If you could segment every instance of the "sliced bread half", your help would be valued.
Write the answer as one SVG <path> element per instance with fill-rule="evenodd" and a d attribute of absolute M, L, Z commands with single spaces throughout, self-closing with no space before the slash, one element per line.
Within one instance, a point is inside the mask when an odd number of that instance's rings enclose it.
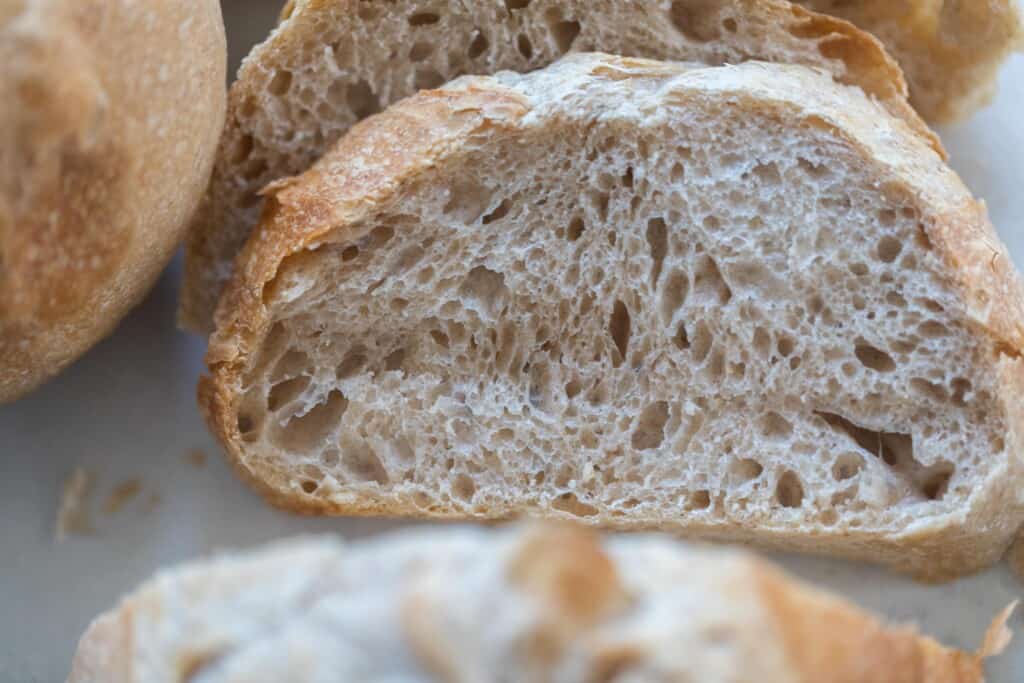
<path fill-rule="evenodd" d="M 622 527 L 646 527 L 870 559 L 936 579 L 983 567 L 1000 557 L 1024 517 L 1020 459 L 1024 378 L 1024 290 L 1009 258 L 979 205 L 932 148 L 857 90 L 803 67 L 759 63 L 707 68 L 599 55 L 572 56 L 534 74 L 466 78 L 409 99 L 357 126 L 308 173 L 271 186 L 266 220 L 247 246 L 222 304 L 199 394 L 210 424 L 241 471 L 279 505 L 308 512 L 494 518 L 526 511 Z"/>
<path fill-rule="evenodd" d="M 355 122 L 421 89 L 435 87 L 462 74 L 488 74 L 505 69 L 523 72 L 547 65 L 568 51 L 598 50 L 616 54 L 719 64 L 757 59 L 814 66 L 828 71 L 839 82 L 857 84 L 939 147 L 937 140 L 908 105 L 902 73 L 877 40 L 845 21 L 814 13 L 780 0 L 488 0 L 400 0 L 393 2 L 342 0 L 307 0 L 289 4 L 276 31 L 247 58 L 231 91 L 228 118 L 206 201 L 189 235 L 181 312 L 181 323 L 196 330 L 210 331 L 217 298 L 232 270 L 233 260 L 259 219 L 261 190 L 268 182 L 304 171 Z"/>
<path fill-rule="evenodd" d="M 328 538 L 282 543 L 242 555 L 226 556 L 161 573 L 88 627 L 74 659 L 69 683 L 155 683 L 167 681 L 281 683 L 481 681 L 702 681 L 706 683 L 796 683 L 807 680 L 852 683 L 980 683 L 984 678 L 982 658 L 999 650 L 1011 636 L 998 618 L 977 654 L 948 649 L 908 627 L 889 626 L 840 599 L 797 582 L 766 563 L 744 553 L 689 546 L 657 536 L 599 538 L 574 528 L 534 528 L 520 531 L 447 530 L 400 534 L 346 545 Z"/>
<path fill-rule="evenodd" d="M 1024 49 L 1024 35 L 1019 8 L 1019 0 L 969 0 L 936 2 L 928 0 L 796 0 L 800 5 L 845 18 L 879 37 L 899 62 L 909 82 L 911 103 L 928 120 L 934 123 L 949 123 L 965 117 L 990 101 L 995 94 L 999 67 L 1014 50 Z"/>

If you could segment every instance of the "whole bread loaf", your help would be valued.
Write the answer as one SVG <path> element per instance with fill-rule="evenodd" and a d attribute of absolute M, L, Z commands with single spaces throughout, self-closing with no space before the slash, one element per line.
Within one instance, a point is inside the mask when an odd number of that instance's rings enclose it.
<path fill-rule="evenodd" d="M 209 178 L 226 107 L 226 51 L 224 30 L 218 0 L 0 0 L 0 219 L 0 403 L 17 398 L 61 370 L 108 333 L 147 292 L 181 240 Z"/>
<path fill-rule="evenodd" d="M 997 561 L 1022 521 L 1021 450 L 1024 325 L 1021 281 L 981 207 L 930 146 L 862 93 L 808 68 L 757 63 L 715 68 L 585 54 L 532 73 L 465 78 L 410 98 L 357 126 L 309 172 L 270 187 L 265 221 L 247 246 L 223 302 L 199 396 L 213 430 L 242 474 L 282 507 L 316 513 L 498 518 L 526 511 L 626 528 L 648 527 L 873 560 L 937 580 Z"/>
<path fill-rule="evenodd" d="M 287 542 L 242 555 L 226 556 L 163 572 L 91 624 L 79 647 L 68 683 L 286 683 L 550 681 L 554 682 L 701 681 L 705 683 L 976 683 L 983 680 L 982 658 L 999 650 L 1010 639 L 1001 617 L 994 624 L 977 654 L 948 649 L 908 627 L 889 626 L 844 601 L 793 580 L 766 563 L 744 553 L 689 546 L 658 536 L 600 538 L 576 529 L 551 527 L 509 531 L 456 529 L 410 532 L 349 544 L 326 538 Z"/>
<path fill-rule="evenodd" d="M 829 72 L 837 82 L 858 85 L 941 149 L 935 136 L 908 106 L 906 85 L 899 69 L 877 40 L 846 22 L 777 0 L 455 0 L 400 0 L 393 2 L 342 0 L 303 0 L 286 6 L 280 26 L 248 56 L 231 90 L 227 124 L 203 207 L 189 234 L 180 321 L 189 328 L 209 332 L 217 299 L 232 270 L 232 262 L 257 222 L 260 210 L 259 191 L 269 182 L 306 170 L 326 149 L 356 122 L 398 100 L 465 74 L 488 74 L 505 69 L 523 72 L 547 65 L 567 52 L 594 50 L 623 55 L 722 64 L 755 59 L 812 66 Z"/>

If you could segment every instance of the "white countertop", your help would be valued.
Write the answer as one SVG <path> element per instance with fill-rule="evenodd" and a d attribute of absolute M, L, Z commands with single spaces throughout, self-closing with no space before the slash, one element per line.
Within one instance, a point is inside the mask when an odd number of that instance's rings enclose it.
<path fill-rule="evenodd" d="M 46 387 L 16 404 L 0 407 L 0 681 L 49 683 L 64 680 L 77 639 L 88 622 L 156 569 L 220 548 L 241 548 L 296 533 L 336 532 L 352 538 L 398 525 L 387 521 L 298 518 L 270 509 L 231 474 L 203 425 L 194 400 L 196 380 L 202 369 L 203 341 L 174 329 L 174 312 L 180 264 L 176 262 L 144 305 L 125 322 L 115 335 Z M 1003 567 L 945 586 L 923 586 L 874 568 L 821 559 L 781 557 L 783 564 L 798 575 L 845 594 L 858 603 L 897 620 L 916 622 L 925 632 L 950 645 L 975 649 L 990 619 L 1011 600 L 1024 596 L 1024 586 Z M 1019 55 L 1004 69 L 997 103 L 966 124 L 942 131 L 954 165 L 974 192 L 987 200 L 992 218 L 1019 265 L 1024 266 L 1024 56 Z M 54 544 L 54 521 L 64 479 L 79 465 L 95 473 L 96 485 L 91 500 L 95 533 Z M 1011 619 L 1011 626 L 1022 632 L 1006 653 L 989 665 L 989 680 L 998 683 L 1024 679 L 1024 613 Z M 230 14 L 242 13 L 229 24 L 258 32 L 269 21 L 275 4 L 230 0 L 224 5 Z M 113 514 L 102 511 L 113 487 L 136 478 L 142 491 Z M 210 456 L 198 467 L 187 456 L 195 448 Z M 237 31 L 232 37 L 236 52 L 248 39 Z"/>

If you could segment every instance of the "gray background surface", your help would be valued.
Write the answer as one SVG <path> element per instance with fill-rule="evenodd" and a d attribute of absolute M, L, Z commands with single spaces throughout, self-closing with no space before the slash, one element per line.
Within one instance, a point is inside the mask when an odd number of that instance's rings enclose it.
<path fill-rule="evenodd" d="M 174 314 L 180 266 L 176 261 L 144 305 L 109 339 L 41 391 L 14 405 L 0 407 L 0 682 L 63 681 L 78 637 L 93 616 L 111 606 L 119 596 L 160 567 L 221 548 L 242 548 L 291 534 L 333 532 L 353 537 L 397 526 L 388 521 L 296 518 L 268 508 L 230 473 L 201 421 L 194 399 L 196 380 L 202 369 L 203 342 L 175 329 Z M 966 648 L 976 647 L 991 617 L 1010 601 L 1024 595 L 1024 587 L 1003 566 L 947 586 L 922 586 L 870 567 L 819 559 L 779 557 L 789 569 L 894 619 L 912 621 L 944 642 Z M 1024 79 L 1024 56 L 1018 56 L 1003 70 L 997 103 L 965 124 L 941 131 L 954 165 L 972 189 L 987 200 L 993 220 L 1020 266 L 1024 261 Z M 54 520 L 64 478 L 78 465 L 96 473 L 96 492 L 91 498 L 96 534 L 54 544 Z M 272 23 L 279 4 L 273 0 L 225 0 L 234 71 L 241 57 Z M 1024 615 L 1018 615 L 1011 622 L 1021 633 L 1006 655 L 991 663 L 990 681 L 1024 681 Z M 142 492 L 113 515 L 101 510 L 113 487 L 131 479 L 140 480 Z M 204 467 L 189 463 L 187 455 L 194 448 L 209 455 Z"/>

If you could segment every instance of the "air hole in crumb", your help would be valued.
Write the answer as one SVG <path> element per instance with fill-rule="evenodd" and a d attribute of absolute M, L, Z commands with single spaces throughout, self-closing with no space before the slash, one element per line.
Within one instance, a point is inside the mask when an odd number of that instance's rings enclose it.
<path fill-rule="evenodd" d="M 460 288 L 460 295 L 466 298 L 471 298 L 477 301 L 485 311 L 495 315 L 500 308 L 507 290 L 504 275 L 489 269 L 484 266 L 477 266 L 470 270 Z"/>
<path fill-rule="evenodd" d="M 301 485 L 303 492 L 310 495 L 316 492 L 319 487 L 318 482 L 310 480 L 304 480 Z"/>
<path fill-rule="evenodd" d="M 748 482 L 758 478 L 763 472 L 763 467 L 761 463 L 753 459 L 740 459 L 733 463 L 731 469 L 734 475 L 742 482 Z"/>
<path fill-rule="evenodd" d="M 670 6 L 670 20 L 677 30 L 687 38 L 695 42 L 705 43 L 718 38 L 720 34 L 720 25 L 717 19 L 717 13 L 712 10 L 716 3 L 705 0 L 678 0 Z"/>
<path fill-rule="evenodd" d="M 366 365 L 367 357 L 365 351 L 362 347 L 356 347 L 347 354 L 336 370 L 336 376 L 339 380 L 348 378 L 358 373 Z"/>
<path fill-rule="evenodd" d="M 674 336 L 673 341 L 677 348 L 684 350 L 691 348 L 685 325 L 684 323 L 680 323 Z"/>
<path fill-rule="evenodd" d="M 664 429 L 669 417 L 668 403 L 664 401 L 658 401 L 647 406 L 640 415 L 637 426 L 631 438 L 633 448 L 639 450 L 648 450 L 656 448 L 664 441 L 665 436 Z"/>
<path fill-rule="evenodd" d="M 468 48 L 468 55 L 470 59 L 476 59 L 486 52 L 489 46 L 486 36 L 482 32 L 477 31 Z"/>
<path fill-rule="evenodd" d="M 466 502 L 471 502 L 476 492 L 476 487 L 472 479 L 467 474 L 458 474 L 453 483 L 452 492 L 455 497 Z"/>
<path fill-rule="evenodd" d="M 359 247 L 354 245 L 346 247 L 342 251 L 341 256 L 343 262 L 351 261 L 357 258 L 360 252 Z"/>
<path fill-rule="evenodd" d="M 688 296 L 690 283 L 687 273 L 674 269 L 667 277 L 662 293 L 661 302 L 661 313 L 663 321 L 667 325 L 673 321 L 676 312 L 685 302 Z"/>
<path fill-rule="evenodd" d="M 921 486 L 921 491 L 924 497 L 928 500 L 941 500 L 947 491 L 954 469 L 952 465 L 947 464 L 938 466 L 937 471 L 932 472 L 924 481 Z"/>
<path fill-rule="evenodd" d="M 897 239 L 891 236 L 885 236 L 880 239 L 877 245 L 877 251 L 878 257 L 882 262 L 891 263 L 895 261 L 902 250 L 902 243 Z"/>
<path fill-rule="evenodd" d="M 729 302 L 732 296 L 731 290 L 725 281 L 714 259 L 705 255 L 699 259 L 695 274 L 693 288 L 693 295 L 707 301 L 712 301 L 723 305 Z"/>
<path fill-rule="evenodd" d="M 729 33 L 736 33 L 738 26 L 736 20 L 730 17 L 726 17 L 722 22 L 722 26 L 725 31 Z"/>
<path fill-rule="evenodd" d="M 251 416 L 244 414 L 240 414 L 237 419 L 237 427 L 240 434 L 244 436 L 253 432 L 255 426 L 255 422 Z"/>
<path fill-rule="evenodd" d="M 508 199 L 504 199 L 493 211 L 483 216 L 482 223 L 486 225 L 503 218 L 507 215 L 513 203 Z"/>
<path fill-rule="evenodd" d="M 533 54 L 533 48 L 529 37 L 522 33 L 517 36 L 517 47 L 520 53 L 526 60 L 530 60 Z"/>
<path fill-rule="evenodd" d="M 365 118 L 379 112 L 381 108 L 378 100 L 369 83 L 364 79 L 350 85 L 346 97 L 347 102 L 350 109 L 359 119 Z"/>
<path fill-rule="evenodd" d="M 390 478 L 386 469 L 380 459 L 369 445 L 362 441 L 351 439 L 347 439 L 342 445 L 343 450 L 342 461 L 346 471 L 358 481 L 369 483 L 374 482 L 382 486 L 387 484 Z"/>
<path fill-rule="evenodd" d="M 883 351 L 869 344 L 862 340 L 858 340 L 855 350 L 855 355 L 862 365 L 877 372 L 887 373 L 895 370 L 896 366 L 895 362 L 892 357 Z"/>
<path fill-rule="evenodd" d="M 779 479 L 776 486 L 776 498 L 781 505 L 788 508 L 797 508 L 802 506 L 804 495 L 804 491 L 802 483 L 797 475 L 792 470 L 787 470 Z"/>
<path fill-rule="evenodd" d="M 699 322 L 695 327 L 695 331 L 691 343 L 691 351 L 696 362 L 703 362 L 707 357 L 711 349 L 713 342 L 713 338 L 710 330 L 704 322 Z"/>
<path fill-rule="evenodd" d="M 579 517 L 589 517 L 598 514 L 598 508 L 578 500 L 577 496 L 571 492 L 567 492 L 552 501 L 551 506 L 555 509 Z"/>
<path fill-rule="evenodd" d="M 800 157 L 797 164 L 799 168 L 812 178 L 823 178 L 829 174 L 829 170 L 826 166 L 815 163 L 805 158 Z"/>
<path fill-rule="evenodd" d="M 710 495 L 708 490 L 697 490 L 690 497 L 690 505 L 692 509 L 700 510 L 710 508 Z"/>
<path fill-rule="evenodd" d="M 271 95 L 279 97 L 285 95 L 290 88 L 293 80 L 291 72 L 286 70 L 282 70 L 277 72 L 268 84 L 268 90 Z"/>
<path fill-rule="evenodd" d="M 384 369 L 387 371 L 394 371 L 402 369 L 405 358 L 406 352 L 404 349 L 398 349 L 387 356 L 384 360 Z"/>
<path fill-rule="evenodd" d="M 435 24 L 439 22 L 440 18 L 438 14 L 431 12 L 420 12 L 411 15 L 408 20 L 409 24 L 414 27 L 429 25 Z"/>
<path fill-rule="evenodd" d="M 837 481 L 841 481 L 850 479 L 857 475 L 862 469 L 864 465 L 863 457 L 855 453 L 842 453 L 835 460 L 832 467 L 832 476 Z"/>
<path fill-rule="evenodd" d="M 767 331 L 761 327 L 757 327 L 754 332 L 752 343 L 754 349 L 764 360 L 769 357 L 771 350 L 771 338 Z"/>
<path fill-rule="evenodd" d="M 416 69 L 414 77 L 414 87 L 419 90 L 430 90 L 438 87 L 445 82 L 444 77 L 434 68 L 428 66 Z"/>
<path fill-rule="evenodd" d="M 780 336 L 777 341 L 777 350 L 782 357 L 789 357 L 793 352 L 795 348 L 795 343 L 792 338 L 785 336 Z"/>
<path fill-rule="evenodd" d="M 530 0 L 505 0 L 505 5 L 508 10 L 517 10 L 526 8 L 530 4 Z"/>
<path fill-rule="evenodd" d="M 429 333 L 435 343 L 443 348 L 449 348 L 450 342 L 448 336 L 443 332 L 439 330 L 433 330 Z"/>
<path fill-rule="evenodd" d="M 420 41 L 415 43 L 414 43 L 409 52 L 408 57 L 410 61 L 417 62 L 425 60 L 432 54 L 434 47 L 432 43 L 424 41 Z"/>
<path fill-rule="evenodd" d="M 926 338 L 937 338 L 944 337 L 949 335 L 949 329 L 944 325 L 936 321 L 927 321 L 919 325 L 918 330 L 919 334 Z"/>
<path fill-rule="evenodd" d="M 571 220 L 567 230 L 566 236 L 570 241 L 574 241 L 578 240 L 585 230 L 585 225 L 583 219 L 577 216 Z"/>
<path fill-rule="evenodd" d="M 788 438 L 792 435 L 793 429 L 792 424 L 781 415 L 775 412 L 768 412 L 762 419 L 762 428 L 764 435 L 770 438 L 783 440 Z"/>
<path fill-rule="evenodd" d="M 551 32 L 559 51 L 564 54 L 571 50 L 573 43 L 579 34 L 581 29 L 581 24 L 577 21 L 560 21 L 551 25 Z"/>
<path fill-rule="evenodd" d="M 275 384 L 271 389 L 268 395 L 267 406 L 269 411 L 275 412 L 295 399 L 309 386 L 311 379 L 307 376 L 300 376 Z"/>
<path fill-rule="evenodd" d="M 577 380 L 572 380 L 565 384 L 565 392 L 568 399 L 572 399 L 579 395 L 582 390 L 582 384 Z"/>
<path fill-rule="evenodd" d="M 248 158 L 252 151 L 254 146 L 254 140 L 252 135 L 245 134 L 235 143 L 231 158 L 231 163 L 235 165 L 239 165 Z"/>
<path fill-rule="evenodd" d="M 648 220 L 646 236 L 652 258 L 651 279 L 652 286 L 656 287 L 658 281 L 662 270 L 664 260 L 668 249 L 667 234 L 667 227 L 664 219 L 659 217 Z"/>
<path fill-rule="evenodd" d="M 327 437 L 337 426 L 348 406 L 348 401 L 340 391 L 332 390 L 324 400 L 304 414 L 294 416 L 272 433 L 272 439 L 276 445 L 285 450 L 297 453 L 307 453 L 319 448 Z"/>
<path fill-rule="evenodd" d="M 609 332 L 613 340 L 618 351 L 618 357 L 613 360 L 614 367 L 618 367 L 626 359 L 629 345 L 631 330 L 631 324 L 629 311 L 625 305 L 621 300 L 616 300 L 609 323 Z"/>
<path fill-rule="evenodd" d="M 915 237 L 915 241 L 918 247 L 926 251 L 930 251 L 932 248 L 931 240 L 924 225 L 919 223 Z"/>

